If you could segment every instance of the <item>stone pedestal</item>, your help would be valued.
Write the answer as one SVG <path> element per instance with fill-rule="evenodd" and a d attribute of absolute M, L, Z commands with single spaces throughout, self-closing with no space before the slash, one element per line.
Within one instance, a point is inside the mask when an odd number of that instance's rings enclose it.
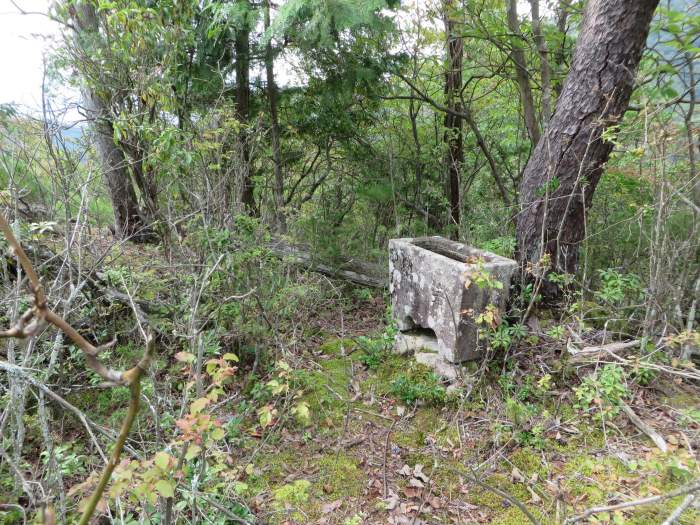
<path fill-rule="evenodd" d="M 399 329 L 403 331 L 421 328 L 434 333 L 437 343 L 439 357 L 447 362 L 455 363 L 478 358 L 480 353 L 479 330 L 474 319 L 491 303 L 502 311 L 506 304 L 512 275 L 518 266 L 515 261 L 437 236 L 431 237 L 394 239 L 389 241 L 390 263 L 390 288 L 394 317 Z M 468 277 L 478 271 L 488 272 L 492 279 L 502 283 L 502 288 L 481 288 Z"/>

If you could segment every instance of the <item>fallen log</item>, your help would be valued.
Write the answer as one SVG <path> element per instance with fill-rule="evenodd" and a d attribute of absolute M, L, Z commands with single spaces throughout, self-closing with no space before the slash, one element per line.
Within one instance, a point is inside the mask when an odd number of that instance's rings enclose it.
<path fill-rule="evenodd" d="M 330 263 L 320 260 L 312 254 L 311 250 L 292 244 L 280 239 L 275 239 L 266 246 L 273 254 L 280 258 L 303 267 L 313 272 L 325 275 L 331 278 L 345 280 L 368 287 L 377 288 L 384 288 L 388 286 L 388 267 L 379 264 L 356 260 L 351 258 L 345 259 L 337 263 Z"/>
<path fill-rule="evenodd" d="M 581 350 L 569 348 L 570 360 L 571 363 L 580 362 L 595 361 L 602 358 L 605 355 L 615 354 L 624 350 L 638 346 L 641 344 L 641 340 L 636 340 L 610 343 L 598 346 L 590 346 L 579 349 Z"/>

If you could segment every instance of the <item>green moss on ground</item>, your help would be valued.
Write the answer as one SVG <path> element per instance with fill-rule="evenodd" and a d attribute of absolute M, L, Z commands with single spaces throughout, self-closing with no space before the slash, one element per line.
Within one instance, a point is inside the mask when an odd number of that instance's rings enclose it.
<path fill-rule="evenodd" d="M 323 518 L 340 525 L 349 519 L 361 504 L 364 511 L 372 514 L 371 522 L 384 522 L 389 516 L 381 500 L 365 501 L 370 474 L 357 449 L 346 450 L 336 447 L 340 440 L 374 432 L 383 441 L 391 426 L 391 420 L 354 412 L 346 422 L 348 411 L 355 407 L 371 411 L 381 411 L 376 407 L 364 407 L 362 400 L 352 401 L 351 380 L 362 378 L 360 387 L 363 392 L 373 392 L 376 398 L 391 398 L 392 383 L 400 376 L 419 378 L 428 371 L 414 364 L 412 358 L 390 354 L 373 370 L 361 371 L 358 351 L 343 358 L 339 339 L 329 339 L 322 346 L 323 357 L 315 370 L 295 371 L 294 387 L 303 390 L 303 399 L 309 402 L 314 428 L 313 439 L 292 449 L 277 449 L 271 440 L 256 461 L 255 474 L 246 479 L 250 494 L 266 497 L 275 511 L 270 523 L 313 523 Z M 577 433 L 562 431 L 563 439 L 544 435 L 543 447 L 506 447 L 503 458 L 485 480 L 490 485 L 506 492 L 519 500 L 545 524 L 553 524 L 553 496 L 547 482 L 562 475 L 562 489 L 575 508 L 567 508 L 569 515 L 594 505 L 607 503 L 623 494 L 634 497 L 669 491 L 683 483 L 673 462 L 694 466 L 678 450 L 666 456 L 653 454 L 624 461 L 611 453 L 603 454 L 609 449 L 602 429 L 570 405 L 544 397 L 533 402 L 536 414 L 552 413 L 578 429 Z M 453 456 L 449 451 L 459 446 L 459 434 L 452 418 L 455 410 L 449 405 L 442 408 L 419 406 L 412 417 L 400 420 L 391 433 L 390 442 L 400 448 L 400 462 L 413 467 L 420 463 L 434 485 L 433 494 L 458 494 L 467 502 L 480 508 L 494 525 L 518 525 L 527 522 L 520 509 L 492 491 L 469 482 L 466 494 L 462 494 L 466 464 L 473 463 L 468 456 L 478 450 L 463 450 Z M 658 522 L 667 517 L 678 502 L 674 501 L 627 511 L 621 515 L 625 523 L 642 524 Z M 398 467 L 392 464 L 390 483 L 403 500 L 408 479 L 394 474 Z M 323 512 L 323 505 L 340 500 L 344 503 L 331 514 Z M 433 520 L 448 520 L 445 510 L 430 509 Z M 697 516 L 689 511 L 679 523 L 690 525 Z M 527 483 L 512 478 L 514 467 L 525 477 Z M 474 401 L 468 406 L 475 411 L 484 410 L 481 402 Z M 373 465 L 382 464 L 381 452 L 374 451 Z M 542 499 L 535 503 L 527 484 Z M 391 407 L 397 401 L 389 400 L 383 408 Z M 542 509 L 547 509 L 548 516 L 541 516 Z M 341 343 L 349 346 L 353 341 L 346 340 Z"/>
<path fill-rule="evenodd" d="M 329 338 L 318 348 L 323 354 L 340 357 L 348 354 L 356 349 L 357 345 L 354 340 L 347 338 L 343 339 L 337 338 Z"/>
<path fill-rule="evenodd" d="M 323 456 L 314 463 L 319 469 L 318 477 L 326 499 L 333 500 L 339 498 L 356 497 L 360 495 L 365 484 L 366 476 L 364 472 L 358 467 L 358 460 L 354 457 L 344 452 L 340 452 L 336 454 L 328 454 Z"/>

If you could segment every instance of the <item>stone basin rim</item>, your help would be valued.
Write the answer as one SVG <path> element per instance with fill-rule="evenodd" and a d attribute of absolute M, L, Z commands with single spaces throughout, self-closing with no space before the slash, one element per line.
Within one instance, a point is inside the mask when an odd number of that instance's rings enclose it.
<path fill-rule="evenodd" d="M 467 257 L 471 256 L 484 257 L 483 268 L 492 268 L 506 265 L 507 266 L 513 265 L 515 261 L 488 251 L 484 250 L 439 236 L 424 236 L 422 237 L 415 237 L 395 238 L 390 240 L 391 243 L 398 243 L 411 245 L 417 249 L 425 251 L 440 257 L 451 264 L 455 264 L 465 268 L 476 267 L 477 264 L 459 260 L 424 246 L 419 243 L 432 243 L 441 244 L 462 256 Z M 465 254 L 459 253 L 459 249 L 467 249 L 475 253 Z"/>

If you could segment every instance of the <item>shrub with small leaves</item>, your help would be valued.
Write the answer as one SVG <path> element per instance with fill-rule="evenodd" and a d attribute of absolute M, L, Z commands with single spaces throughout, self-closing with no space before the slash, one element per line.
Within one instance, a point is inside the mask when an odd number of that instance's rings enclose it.
<path fill-rule="evenodd" d="M 624 371 L 618 364 L 606 364 L 603 368 L 588 376 L 584 379 L 580 386 L 575 389 L 577 402 L 575 407 L 592 413 L 594 418 L 598 420 L 608 420 L 617 416 L 621 402 L 629 394 Z"/>

